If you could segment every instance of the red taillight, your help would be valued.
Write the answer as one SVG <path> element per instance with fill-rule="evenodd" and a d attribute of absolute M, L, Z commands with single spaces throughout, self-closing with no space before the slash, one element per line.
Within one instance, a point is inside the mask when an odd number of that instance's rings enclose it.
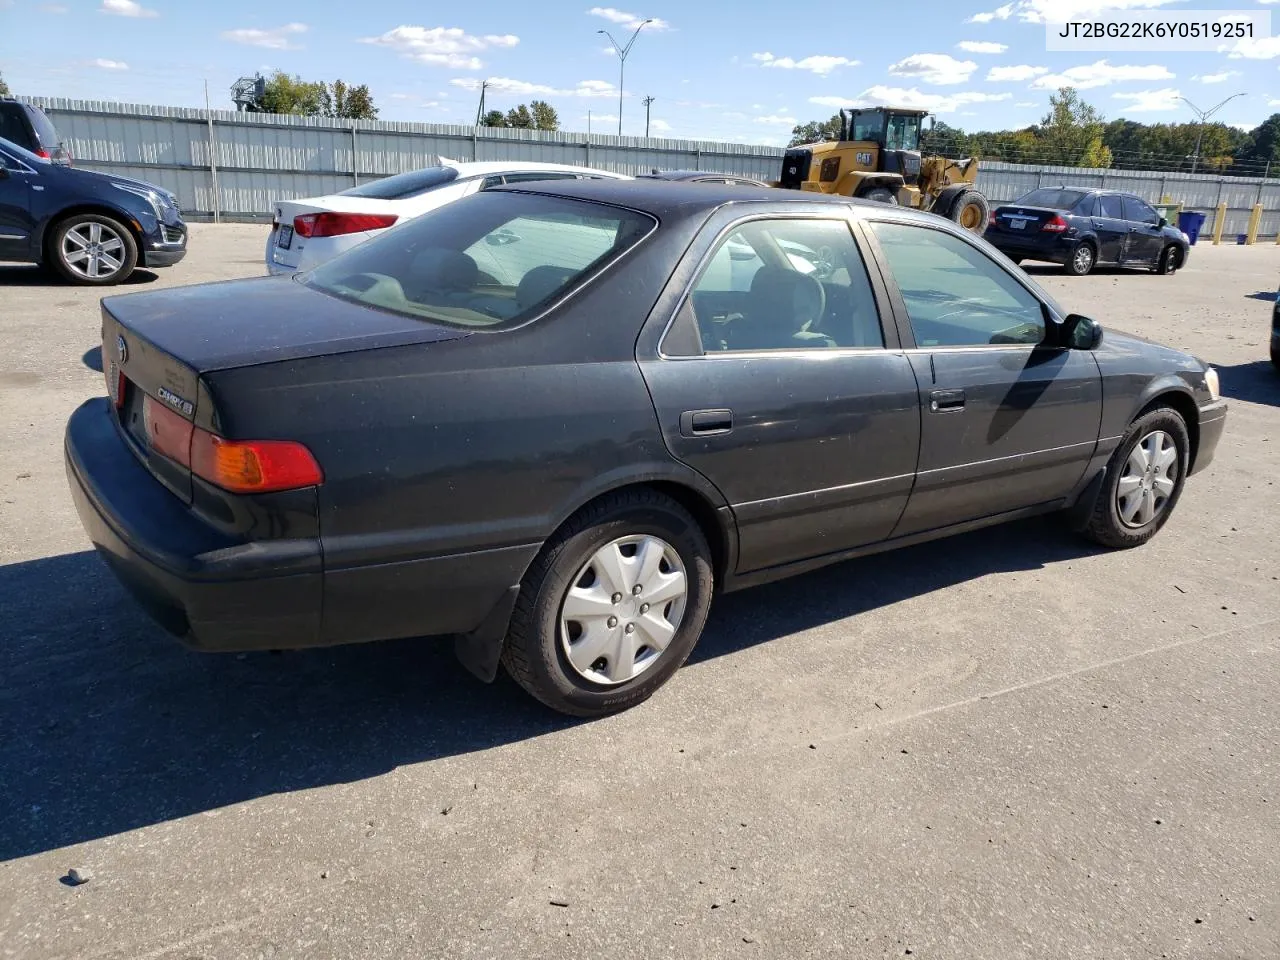
<path fill-rule="evenodd" d="M 1059 233 L 1066 231 L 1069 225 L 1061 216 L 1055 215 L 1053 218 L 1047 221 L 1042 225 L 1041 230 L 1044 231 Z"/>
<path fill-rule="evenodd" d="M 994 211 L 989 214 L 989 226 L 995 226 L 997 221 L 996 215 Z"/>
<path fill-rule="evenodd" d="M 51 159 L 50 152 L 42 148 L 35 151 L 37 156 L 43 159 Z"/>
<path fill-rule="evenodd" d="M 308 449 L 302 444 L 290 441 L 244 441 L 228 440 L 197 427 L 149 396 L 143 403 L 144 424 L 149 444 L 154 451 L 190 469 L 197 476 L 232 493 L 267 493 L 315 485 L 323 482 L 323 472 Z"/>
<path fill-rule="evenodd" d="M 395 224 L 398 219 L 398 215 L 325 212 L 296 216 L 293 221 L 294 230 L 297 235 L 308 238 L 313 237 L 326 237 L 387 228 Z"/>

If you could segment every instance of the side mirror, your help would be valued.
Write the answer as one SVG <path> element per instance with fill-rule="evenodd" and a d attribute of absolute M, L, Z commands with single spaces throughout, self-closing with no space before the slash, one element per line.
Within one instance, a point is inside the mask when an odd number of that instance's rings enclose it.
<path fill-rule="evenodd" d="M 1065 345 L 1072 349 L 1085 350 L 1094 350 L 1101 344 L 1103 337 L 1103 327 L 1093 319 L 1077 314 L 1072 314 L 1065 319 L 1063 331 L 1063 337 Z"/>
<path fill-rule="evenodd" d="M 1159 218 L 1158 226 L 1161 228 L 1167 227 L 1169 225 L 1169 221 L 1164 217 Z"/>

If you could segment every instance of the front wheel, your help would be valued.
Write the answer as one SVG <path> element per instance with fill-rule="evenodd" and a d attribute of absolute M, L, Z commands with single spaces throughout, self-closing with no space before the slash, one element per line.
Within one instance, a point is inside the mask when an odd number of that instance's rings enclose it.
<path fill-rule="evenodd" d="M 986 197 L 978 191 L 970 190 L 960 195 L 953 204 L 948 217 L 963 228 L 980 236 L 985 233 L 990 215 L 990 208 Z"/>
<path fill-rule="evenodd" d="M 1157 263 L 1156 272 L 1161 275 L 1172 275 L 1180 268 L 1182 257 L 1181 250 L 1175 245 L 1170 245 L 1165 247 L 1161 254 Z"/>
<path fill-rule="evenodd" d="M 64 278 L 74 284 L 106 286 L 121 282 L 133 272 L 138 260 L 138 249 L 133 236 L 127 227 L 111 217 L 95 214 L 74 214 L 57 225 L 50 241 L 53 265 Z"/>
<path fill-rule="evenodd" d="M 1280 372 L 1280 347 L 1272 346 L 1270 350 L 1270 355 L 1271 361 L 1275 368 Z"/>
<path fill-rule="evenodd" d="M 1096 262 L 1097 253 L 1090 243 L 1083 242 L 1076 245 L 1064 266 L 1065 271 L 1071 276 L 1085 276 L 1091 272 Z"/>
<path fill-rule="evenodd" d="M 523 688 L 541 702 L 562 713 L 585 718 L 621 711 L 647 699 L 683 664 L 699 638 L 709 610 L 714 580 L 707 541 L 696 521 L 679 504 L 653 490 L 639 489 L 606 496 L 571 518 L 541 552 L 524 578 L 503 649 L 503 666 Z"/>
<path fill-rule="evenodd" d="M 884 187 L 874 187 L 865 191 L 860 198 L 866 200 L 894 205 L 899 205 L 898 199 L 895 193 Z"/>
<path fill-rule="evenodd" d="M 1157 407 L 1135 420 L 1108 463 L 1106 478 L 1090 519 L 1084 531 L 1089 538 L 1107 547 L 1126 548 L 1142 545 L 1152 538 L 1167 520 L 1180 497 L 1189 463 L 1189 438 L 1185 421 L 1177 411 L 1169 407 Z"/>

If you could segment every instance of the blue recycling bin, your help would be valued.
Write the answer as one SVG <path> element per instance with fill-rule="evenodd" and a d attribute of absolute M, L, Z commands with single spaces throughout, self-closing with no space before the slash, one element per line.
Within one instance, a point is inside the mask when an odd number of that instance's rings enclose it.
<path fill-rule="evenodd" d="M 1178 226 L 1180 230 L 1187 234 L 1190 244 L 1195 246 L 1200 231 L 1203 227 L 1206 217 L 1204 213 L 1189 211 L 1184 211 L 1178 214 Z"/>

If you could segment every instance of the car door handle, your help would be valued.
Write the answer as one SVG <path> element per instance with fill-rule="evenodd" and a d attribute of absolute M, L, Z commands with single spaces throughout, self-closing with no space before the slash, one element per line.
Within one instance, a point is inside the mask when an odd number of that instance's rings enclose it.
<path fill-rule="evenodd" d="M 930 411 L 937 413 L 955 412 L 963 410 L 965 404 L 965 394 L 963 390 L 956 389 L 936 390 L 930 392 Z"/>
<path fill-rule="evenodd" d="M 689 437 L 722 434 L 731 432 L 733 424 L 732 410 L 727 409 L 712 409 L 708 410 L 695 410 L 683 412 L 680 417 L 680 431 L 682 436 Z"/>

